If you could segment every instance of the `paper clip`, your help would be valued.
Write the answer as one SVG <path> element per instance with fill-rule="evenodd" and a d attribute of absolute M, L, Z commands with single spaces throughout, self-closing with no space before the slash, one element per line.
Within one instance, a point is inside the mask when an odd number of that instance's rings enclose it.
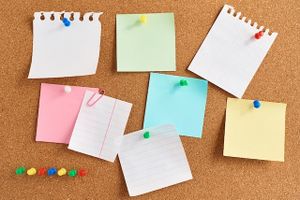
<path fill-rule="evenodd" d="M 105 91 L 99 88 L 99 91 L 98 92 L 100 95 L 95 101 L 91 103 L 91 101 L 95 96 L 97 93 L 96 91 L 92 96 L 87 102 L 87 106 L 91 107 L 92 106 L 100 100 L 103 96 L 105 92 Z"/>

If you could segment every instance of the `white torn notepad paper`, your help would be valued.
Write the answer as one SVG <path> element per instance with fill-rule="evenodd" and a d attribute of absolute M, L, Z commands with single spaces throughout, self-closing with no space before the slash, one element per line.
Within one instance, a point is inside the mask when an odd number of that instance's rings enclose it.
<path fill-rule="evenodd" d="M 261 25 L 259 28 L 257 23 L 251 23 L 251 19 L 245 22 L 246 16 L 240 19 L 241 13 L 239 12 L 235 14 L 233 7 L 225 5 L 212 27 L 190 65 L 188 69 L 235 96 L 241 98 L 246 90 L 250 82 L 270 48 L 278 33 L 273 32 L 270 36 L 267 28 L 260 39 L 255 39 L 255 34 L 265 29 Z"/>
<path fill-rule="evenodd" d="M 28 78 L 47 78 L 64 77 L 81 76 L 95 74 L 97 68 L 100 49 L 101 28 L 101 24 L 98 17 L 102 14 L 101 12 L 93 13 L 95 12 L 85 13 L 81 22 L 79 12 L 34 12 L 33 31 L 33 49 L 31 66 Z M 65 26 L 62 19 L 63 17 L 69 20 L 71 26 Z"/>
<path fill-rule="evenodd" d="M 192 179 L 191 171 L 179 136 L 174 126 L 170 125 L 165 125 L 157 127 L 143 130 L 124 135 L 122 144 L 120 149 L 119 156 L 120 161 L 123 172 L 128 190 L 130 196 L 136 196 L 166 187 Z M 146 139 L 143 137 L 144 131 L 149 131 L 150 138 Z"/>
<path fill-rule="evenodd" d="M 68 148 L 69 149 L 102 159 L 112 162 L 114 162 L 116 156 L 119 150 L 122 139 L 128 119 L 131 110 L 132 104 L 113 98 L 100 94 L 89 91 L 86 91 L 72 134 Z"/>

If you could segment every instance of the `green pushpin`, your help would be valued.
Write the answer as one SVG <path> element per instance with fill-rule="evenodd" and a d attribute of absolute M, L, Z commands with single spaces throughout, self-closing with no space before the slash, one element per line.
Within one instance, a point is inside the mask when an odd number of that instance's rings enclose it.
<path fill-rule="evenodd" d="M 187 86 L 188 84 L 187 80 L 181 79 L 179 83 L 181 87 L 182 86 Z"/>
<path fill-rule="evenodd" d="M 73 169 L 68 172 L 68 176 L 73 177 L 75 177 L 77 173 L 78 172 L 74 169 Z"/>
<path fill-rule="evenodd" d="M 150 138 L 150 134 L 149 131 L 146 131 L 143 135 L 145 139 L 146 139 Z"/>
<path fill-rule="evenodd" d="M 25 167 L 20 167 L 16 169 L 16 174 L 19 175 L 24 174 L 26 170 Z"/>

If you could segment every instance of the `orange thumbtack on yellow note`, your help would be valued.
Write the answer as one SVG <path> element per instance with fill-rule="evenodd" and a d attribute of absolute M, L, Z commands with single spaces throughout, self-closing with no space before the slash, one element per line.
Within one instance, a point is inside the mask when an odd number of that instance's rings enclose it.
<path fill-rule="evenodd" d="M 273 161 L 284 161 L 284 151 L 285 129 L 285 120 L 286 104 L 282 103 L 276 103 L 260 101 L 260 108 L 255 108 L 253 104 L 254 100 L 246 100 L 242 99 L 228 98 L 227 101 L 226 117 L 223 155 L 226 156 Z"/>

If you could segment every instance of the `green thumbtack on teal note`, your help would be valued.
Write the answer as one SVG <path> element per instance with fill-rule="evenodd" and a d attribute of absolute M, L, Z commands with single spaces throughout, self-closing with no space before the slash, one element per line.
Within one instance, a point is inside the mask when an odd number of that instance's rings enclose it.
<path fill-rule="evenodd" d="M 187 80 L 181 79 L 179 83 L 181 87 L 182 86 L 187 86 L 188 84 Z"/>
<path fill-rule="evenodd" d="M 143 136 L 144 136 L 145 140 L 146 139 L 150 138 L 150 135 L 149 131 L 146 131 Z"/>
<path fill-rule="evenodd" d="M 26 170 L 25 167 L 20 167 L 16 169 L 16 174 L 19 175 L 24 174 Z"/>

